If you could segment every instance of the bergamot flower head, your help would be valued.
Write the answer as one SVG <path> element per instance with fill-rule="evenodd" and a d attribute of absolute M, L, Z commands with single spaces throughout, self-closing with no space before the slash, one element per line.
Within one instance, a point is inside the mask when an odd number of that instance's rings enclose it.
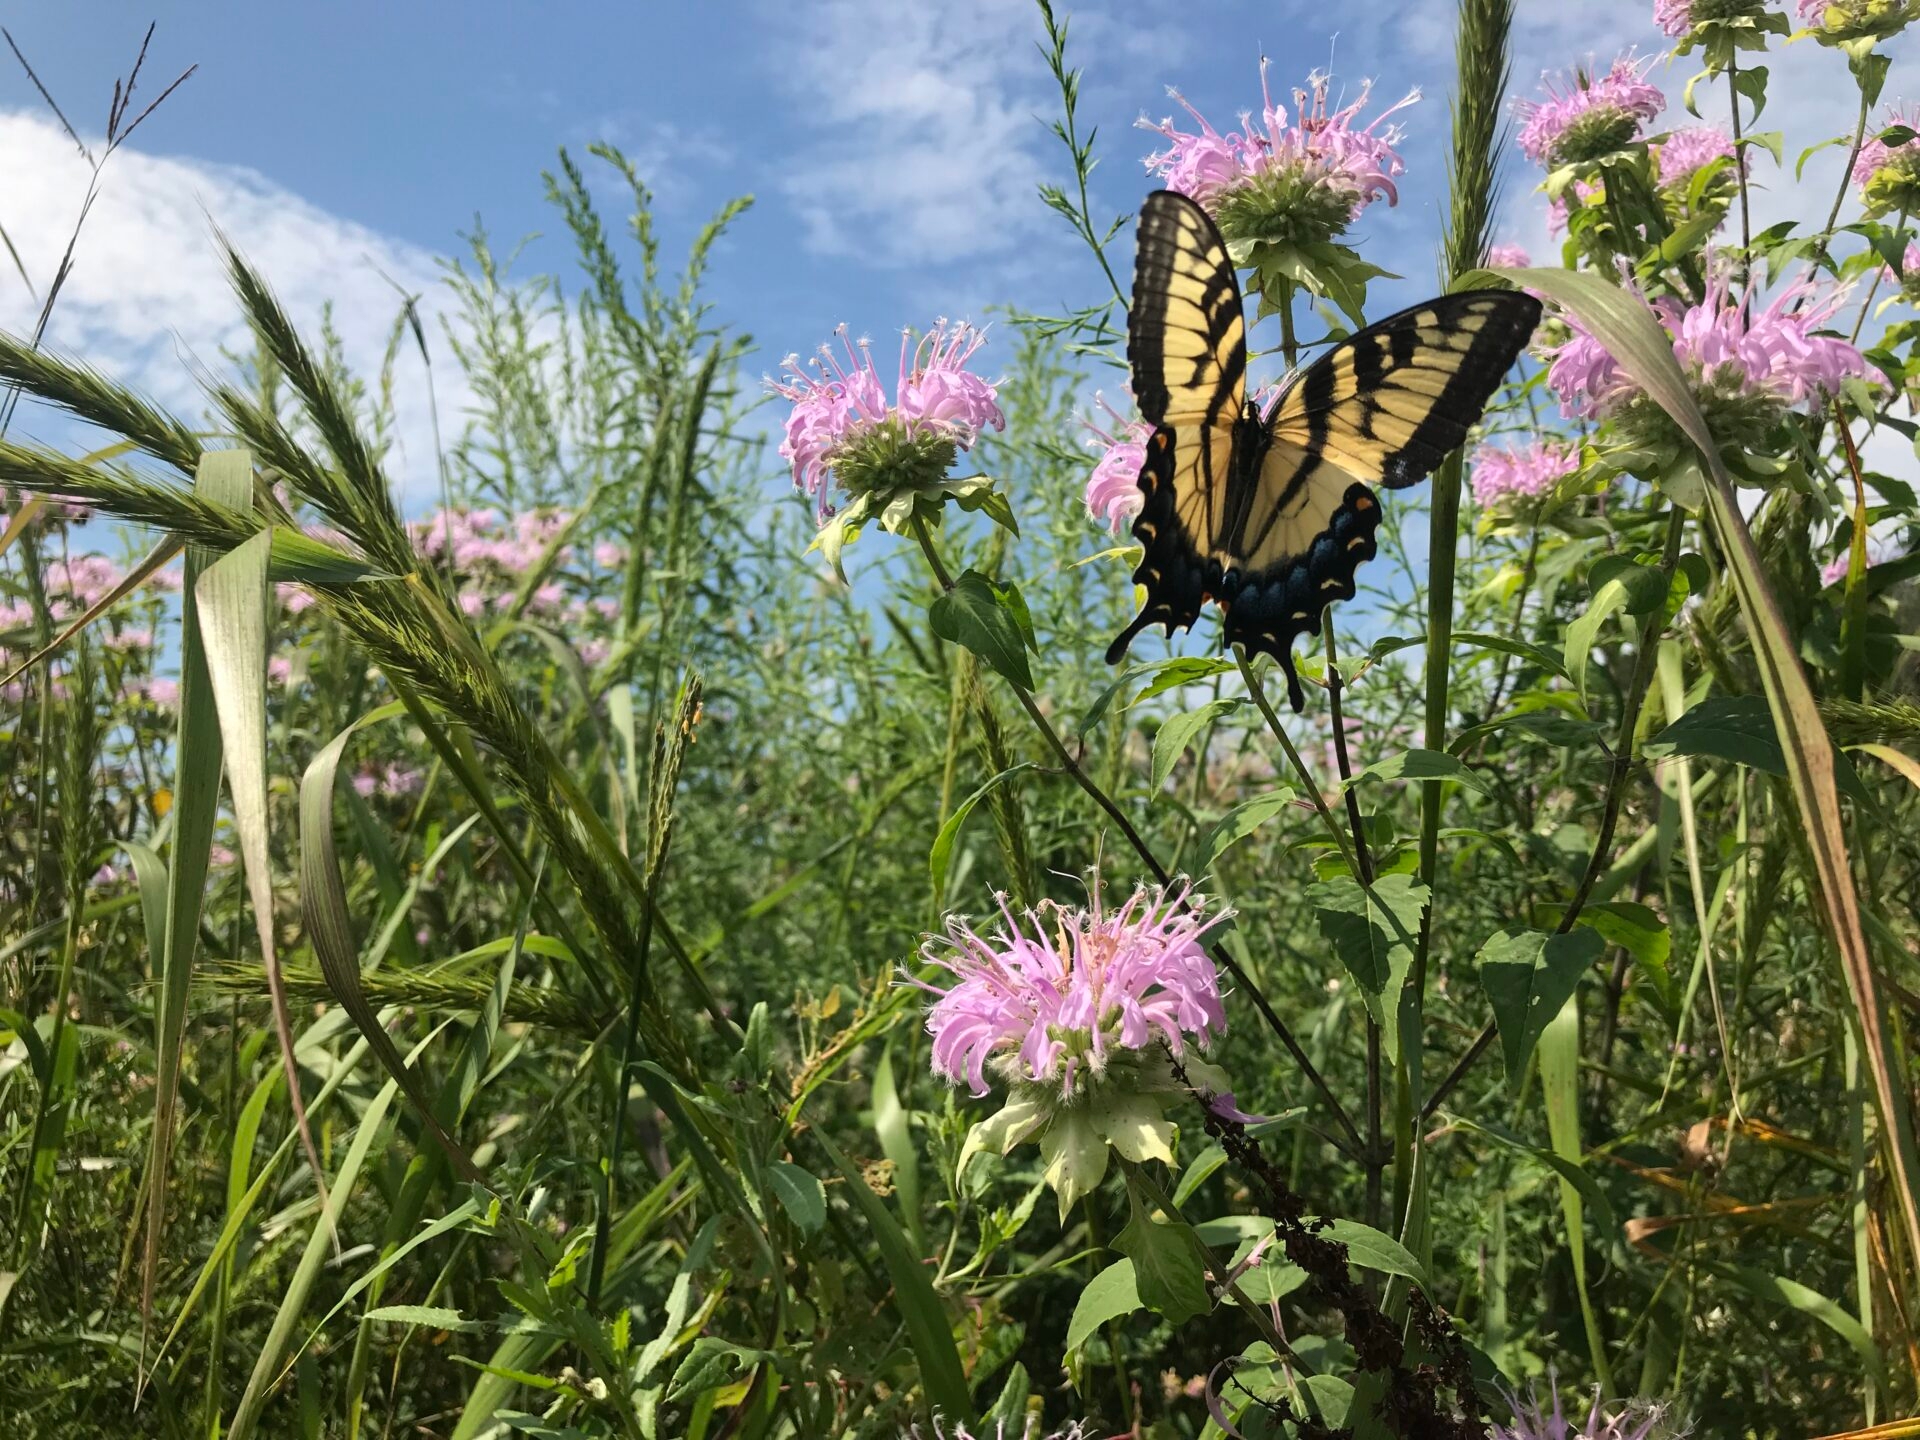
<path fill-rule="evenodd" d="M 1858 189 L 1868 215 L 1920 212 L 1920 137 L 1913 133 L 1920 128 L 1920 112 L 1896 109 L 1889 113 L 1884 129 L 1862 145 L 1850 175 Z"/>
<path fill-rule="evenodd" d="M 1595 1389 L 1584 1423 L 1565 1414 L 1554 1378 L 1549 1379 L 1550 1409 L 1543 1409 L 1532 1391 L 1524 1400 L 1515 1394 L 1508 1397 L 1513 1413 L 1510 1423 L 1495 1422 L 1492 1427 L 1492 1440 L 1677 1440 L 1688 1431 L 1664 1403 L 1631 1400 L 1610 1406 L 1603 1402 L 1599 1388 Z"/>
<path fill-rule="evenodd" d="M 1821 43 L 1831 45 L 1865 45 L 1870 48 L 1873 43 L 1892 37 L 1920 16 L 1920 0 L 1797 0 L 1798 17 Z"/>
<path fill-rule="evenodd" d="M 1549 170 L 1600 158 L 1619 151 L 1641 137 L 1643 127 L 1665 108 L 1664 92 L 1645 78 L 1652 61 L 1629 54 L 1618 57 L 1605 74 L 1595 74 L 1581 67 L 1567 77 L 1543 76 L 1542 85 L 1546 98 L 1516 101 L 1522 122 L 1518 143 L 1528 157 Z"/>
<path fill-rule="evenodd" d="M 1404 130 L 1389 117 L 1420 99 L 1417 89 L 1361 127 L 1357 119 L 1371 99 L 1371 81 L 1362 84 L 1357 99 L 1329 110 L 1332 76 L 1317 70 L 1293 94 L 1293 112 L 1273 100 L 1268 79 L 1269 60 L 1260 63 L 1263 102 L 1257 125 L 1251 112 L 1242 113 L 1240 130 L 1221 134 L 1177 91 L 1169 92 L 1199 127 L 1197 134 L 1178 130 L 1172 118 L 1139 124 L 1166 137 L 1168 147 L 1145 158 L 1146 169 L 1214 213 L 1227 240 L 1259 240 L 1296 245 L 1326 242 L 1344 231 L 1376 198 L 1397 204 L 1396 180 L 1406 168 L 1397 148 L 1404 140 Z"/>
<path fill-rule="evenodd" d="M 1207 1047 L 1226 1028 L 1217 975 L 1204 938 L 1232 912 L 1206 913 L 1204 900 L 1183 883 L 1173 889 L 1141 887 L 1117 910 L 1106 910 L 1097 884 L 1086 906 L 1071 908 L 1049 900 L 1018 915 L 999 897 L 1001 927 L 985 936 L 957 917 L 922 950 L 927 962 L 953 978 L 948 988 L 913 980 L 936 997 L 927 1013 L 933 1074 L 982 1097 L 1001 1084 L 1009 1097 L 999 1114 L 974 1126 L 963 1148 L 961 1167 L 982 1149 L 1003 1155 L 1025 1141 L 1036 1139 L 1063 1213 L 1104 1178 L 1110 1145 L 1129 1161 L 1171 1161 L 1175 1126 L 1162 1112 L 1185 1093 L 1169 1065 L 1169 1056 L 1181 1059 L 1192 1081 L 1231 1107 L 1234 1100 L 1223 1073 L 1189 1052 Z"/>
<path fill-rule="evenodd" d="M 1106 413 L 1106 421 L 1091 420 L 1084 422 L 1101 449 L 1100 457 L 1089 476 L 1085 489 L 1085 502 L 1091 517 L 1106 522 L 1113 533 L 1118 534 L 1139 514 L 1144 498 L 1137 482 L 1146 459 L 1145 446 L 1153 431 L 1150 424 L 1116 410 L 1098 393 L 1095 401 Z"/>
<path fill-rule="evenodd" d="M 1482 507 L 1504 513 L 1524 513 L 1555 491 L 1561 481 L 1580 471 L 1580 447 L 1574 443 L 1538 438 L 1523 446 L 1483 445 L 1471 456 L 1473 496 Z"/>
<path fill-rule="evenodd" d="M 1815 333 L 1840 309 L 1846 297 L 1844 290 L 1825 289 L 1804 278 L 1783 288 L 1765 308 L 1757 308 L 1756 284 L 1735 295 L 1726 265 L 1710 259 L 1707 291 L 1700 302 L 1690 306 L 1669 295 L 1650 302 L 1672 338 L 1673 349 L 1720 446 L 1739 452 L 1771 453 L 1770 435 L 1792 407 L 1837 395 L 1845 380 L 1869 374 L 1860 350 L 1840 338 Z M 1570 339 L 1553 352 L 1547 380 L 1570 418 L 1614 420 L 1620 438 L 1632 449 L 1670 448 L 1680 437 L 1669 419 L 1575 316 L 1567 316 Z"/>
<path fill-rule="evenodd" d="M 793 403 L 779 452 L 792 466 L 795 485 L 813 498 L 821 524 L 835 514 L 831 485 L 857 498 L 896 485 L 937 483 L 952 465 L 958 450 L 970 449 L 984 429 L 1005 430 L 1005 419 L 997 404 L 997 384 L 967 372 L 966 364 L 985 342 L 984 332 L 964 322 L 951 325 L 943 318 L 915 344 L 911 330 L 903 332 L 894 398 L 890 403 L 867 340 L 850 341 L 845 325 L 838 330 L 842 356 L 824 344 L 804 368 L 795 354 L 783 362 L 784 379 L 767 379 L 768 388 Z"/>

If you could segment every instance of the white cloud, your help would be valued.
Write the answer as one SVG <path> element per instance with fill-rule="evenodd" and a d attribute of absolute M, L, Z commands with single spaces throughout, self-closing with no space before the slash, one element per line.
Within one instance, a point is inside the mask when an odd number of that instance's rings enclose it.
<path fill-rule="evenodd" d="M 195 370 L 224 372 L 223 348 L 243 354 L 251 345 L 223 271 L 212 228 L 218 226 L 268 279 L 302 332 L 315 339 L 322 306 L 330 300 L 348 364 L 361 376 L 376 373 L 400 300 L 381 272 L 411 292 L 425 292 L 430 313 L 446 298 L 433 253 L 322 210 L 251 170 L 154 155 L 129 145 L 107 159 L 98 198 L 81 231 L 71 272 L 55 306 L 46 344 L 85 359 L 197 423 L 205 409 Z M 0 154 L 7 156 L 7 185 L 0 197 L 0 217 L 38 293 L 46 293 L 87 189 L 88 165 L 56 125 L 33 114 L 0 112 Z M 396 450 L 389 458 L 389 473 L 404 495 L 425 497 L 438 487 L 425 385 L 410 351 L 402 357 L 396 400 Z M 428 332 L 449 442 L 470 396 L 434 324 Z M 9 264 L 0 269 L 0 329 L 30 334 L 39 308 Z M 53 438 L 53 421 L 22 408 L 15 431 Z"/>
<path fill-rule="evenodd" d="M 1050 112 L 1050 79 L 1035 44 L 1039 31 L 1032 0 L 973 0 L 965 6 L 900 5 L 894 0 L 820 0 L 772 22 L 782 28 L 777 71 L 796 109 L 795 156 L 781 184 L 805 227 L 804 241 L 813 250 L 893 264 L 938 263 L 1006 253 L 1027 244 L 1049 217 L 1034 196 L 1046 170 L 1040 147 L 1053 141 L 1035 115 Z"/>

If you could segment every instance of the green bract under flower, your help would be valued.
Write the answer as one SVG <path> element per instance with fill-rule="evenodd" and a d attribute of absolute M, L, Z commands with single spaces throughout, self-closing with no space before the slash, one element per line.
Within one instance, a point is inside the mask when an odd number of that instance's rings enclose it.
<path fill-rule="evenodd" d="M 1824 44 L 1867 48 L 1898 33 L 1920 16 L 1920 0 L 1801 0 L 1801 13 L 1815 38 Z"/>

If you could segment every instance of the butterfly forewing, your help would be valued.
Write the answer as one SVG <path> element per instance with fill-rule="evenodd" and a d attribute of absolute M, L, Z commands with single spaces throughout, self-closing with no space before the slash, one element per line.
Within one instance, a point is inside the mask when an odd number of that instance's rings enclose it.
<path fill-rule="evenodd" d="M 1275 656 L 1286 673 L 1295 710 L 1304 699 L 1292 662 L 1292 642 L 1317 629 L 1327 603 L 1355 595 L 1357 567 L 1375 554 L 1380 506 L 1369 482 L 1399 488 L 1428 476 L 1466 437 L 1540 319 L 1539 301 L 1511 291 L 1474 291 L 1436 298 L 1366 328 L 1330 350 L 1295 378 L 1263 426 L 1246 407 L 1247 339 L 1233 264 L 1212 220 L 1193 201 L 1165 191 L 1149 196 L 1142 210 L 1128 348 L 1136 399 L 1154 429 L 1139 479 L 1144 504 L 1132 530 L 1144 553 L 1134 579 L 1146 588 L 1147 604 L 1107 652 L 1115 662 L 1146 624 L 1164 624 L 1169 632 L 1192 624 L 1209 599 L 1222 605 L 1226 641 Z"/>

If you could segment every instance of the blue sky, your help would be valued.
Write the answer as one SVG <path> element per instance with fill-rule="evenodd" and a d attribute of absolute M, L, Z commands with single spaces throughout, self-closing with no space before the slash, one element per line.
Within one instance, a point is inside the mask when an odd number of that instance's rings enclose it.
<path fill-rule="evenodd" d="M 352 356 L 370 364 L 393 309 L 376 266 L 424 288 L 477 213 L 500 242 L 542 231 L 524 265 L 565 272 L 571 258 L 540 192 L 557 148 L 605 138 L 627 148 L 655 187 L 669 256 L 727 196 L 752 191 L 758 200 L 716 257 L 712 287 L 723 318 L 757 338 L 756 370 L 821 341 L 839 320 L 876 335 L 1005 302 L 1043 310 L 1096 297 L 1102 283 L 1065 227 L 1033 198 L 1036 181 L 1065 178 L 1058 146 L 1044 127 L 1056 104 L 1037 49 L 1040 21 L 1030 0 L 916 6 L 899 0 L 619 4 L 199 4 L 164 12 L 146 70 L 146 95 L 190 62 L 200 70 L 113 162 L 52 336 L 186 408 L 195 404 L 187 358 L 210 364 L 239 334 L 211 258 L 205 216 L 227 228 L 303 315 L 335 299 Z M 1427 98 L 1406 114 L 1408 171 L 1398 208 L 1373 207 L 1356 236 L 1369 257 L 1410 277 L 1375 303 L 1414 299 L 1430 286 L 1441 208 L 1453 5 L 1442 0 L 1349 0 L 1344 6 L 1223 0 L 1177 6 L 1111 0 L 1074 9 L 1074 60 L 1087 70 L 1082 109 L 1101 129 L 1097 208 L 1130 211 L 1149 187 L 1138 163 L 1154 139 L 1131 124 L 1170 112 L 1166 86 L 1176 84 L 1223 129 L 1259 100 L 1257 57 L 1266 49 L 1281 87 L 1330 60 L 1349 94 L 1370 76 L 1382 105 L 1419 85 Z M 9 155 L 0 213 L 38 285 L 51 272 L 86 177 L 9 56 L 0 60 L 0 151 Z M 31 7 L 6 23 L 77 126 L 97 134 L 113 78 L 130 59 L 150 12 L 116 0 Z M 1520 0 L 1514 93 L 1529 93 L 1541 70 L 1660 41 L 1640 0 Z M 1775 101 L 1765 121 L 1811 140 L 1851 122 L 1850 85 L 1832 54 L 1801 44 L 1776 59 Z M 1503 235 L 1542 249 L 1534 174 L 1513 154 Z M 31 313 L 18 277 L 0 270 L 0 325 L 21 329 Z M 417 444 L 400 464 L 411 489 L 432 455 Z M 1684 59 L 1655 74 L 1674 95 L 1694 67 Z"/>

